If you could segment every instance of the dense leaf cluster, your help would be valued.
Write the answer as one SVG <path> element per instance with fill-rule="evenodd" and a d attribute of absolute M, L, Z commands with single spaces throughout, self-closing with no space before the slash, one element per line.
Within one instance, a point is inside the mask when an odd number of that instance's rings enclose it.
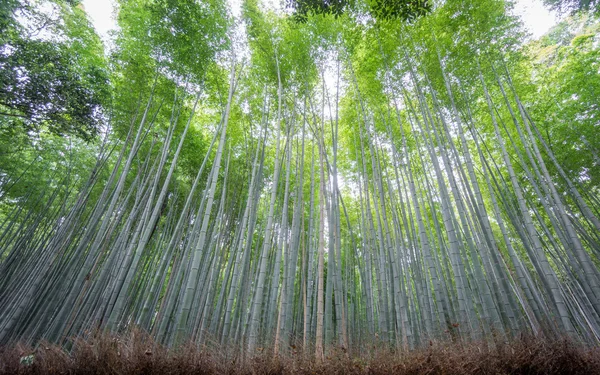
<path fill-rule="evenodd" d="M 587 11 L 591 10 L 595 12 L 599 11 L 600 2 L 597 0 L 544 0 L 544 3 L 549 7 L 561 13 L 575 13 L 579 11 Z"/>
<path fill-rule="evenodd" d="M 328 14 L 332 15 L 336 18 L 344 14 L 350 2 L 346 0 L 288 0 L 287 5 L 294 10 L 294 21 L 302 23 L 307 22 L 309 15 L 323 15 Z"/>
<path fill-rule="evenodd" d="M 387 20 L 399 19 L 403 21 L 409 21 L 419 17 L 427 15 L 428 13 L 432 11 L 432 0 L 405 0 L 401 1 L 393 0 L 375 0 L 370 2 L 371 13 L 376 19 Z"/>
<path fill-rule="evenodd" d="M 78 1 L 61 1 L 49 2 L 61 14 L 57 20 L 39 11 L 31 2 L 8 1 L 0 6 L 0 100 L 0 129 L 21 128 L 26 132 L 47 130 L 58 135 L 73 135 L 89 141 L 98 133 L 103 117 L 103 110 L 110 98 L 108 75 L 102 63 L 102 48 L 98 48 L 99 40 L 91 28 L 82 10 L 76 7 Z M 51 36 L 40 36 L 44 33 Z"/>
<path fill-rule="evenodd" d="M 428 0 L 370 0 L 368 3 L 371 15 L 376 19 L 383 20 L 396 20 L 409 21 L 427 14 L 432 11 L 432 1 Z M 347 10 L 355 5 L 354 0 L 288 0 L 287 5 L 294 10 L 294 21 L 302 23 L 307 22 L 309 15 L 332 15 L 336 18 L 344 14 Z"/>
<path fill-rule="evenodd" d="M 73 67 L 69 54 L 65 47 L 50 42 L 20 39 L 4 45 L 0 54 L 0 115 L 14 119 L 13 121 L 7 121 L 2 125 L 20 123 L 28 130 L 38 129 L 42 126 L 47 126 L 50 131 L 57 134 L 72 134 L 88 140 L 96 135 L 102 119 L 102 107 L 108 96 L 106 75 L 100 68 L 91 66 L 82 74 Z"/>

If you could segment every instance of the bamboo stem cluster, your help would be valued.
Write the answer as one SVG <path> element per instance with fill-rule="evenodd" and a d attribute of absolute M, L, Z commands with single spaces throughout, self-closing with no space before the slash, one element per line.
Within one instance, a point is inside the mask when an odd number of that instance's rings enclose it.
<path fill-rule="evenodd" d="M 274 96 L 266 85 L 261 114 L 251 117 L 256 132 L 247 141 L 247 169 L 236 168 L 236 151 L 228 136 L 238 88 L 246 79 L 236 64 L 231 65 L 228 96 L 220 120 L 197 174 L 186 194 L 178 193 L 174 174 L 198 101 L 177 141 L 173 134 L 184 102 L 175 96 L 165 140 L 150 136 L 157 125 L 152 96 L 119 149 L 104 144 L 88 181 L 66 208 L 54 201 L 63 185 L 32 199 L 44 202 L 46 209 L 28 212 L 17 207 L 0 231 L 0 343 L 45 339 L 60 342 L 101 329 L 117 332 L 138 325 L 162 343 L 176 346 L 190 340 L 202 344 L 235 345 L 247 355 L 272 347 L 277 355 L 302 346 L 321 360 L 332 345 L 352 350 L 376 343 L 411 349 L 435 340 L 504 340 L 524 332 L 548 335 L 567 334 L 592 344 L 600 340 L 599 202 L 567 177 L 521 101 L 508 71 L 495 64 L 493 79 L 479 68 L 478 87 L 466 89 L 446 68 L 441 54 L 439 60 L 445 92 L 437 92 L 416 58 L 405 52 L 402 59 L 407 75 L 400 76 L 387 66 L 384 70 L 385 97 L 376 105 L 363 93 L 351 60 L 340 61 L 335 99 L 329 93 L 324 79 L 314 88 L 286 87 L 279 74 Z M 347 84 L 343 98 L 351 104 L 346 114 L 340 115 L 340 76 Z M 99 172 L 105 168 L 111 171 L 105 180 Z M 488 121 L 492 130 L 484 129 L 479 122 Z M 559 181 L 549 170 L 558 170 Z"/>

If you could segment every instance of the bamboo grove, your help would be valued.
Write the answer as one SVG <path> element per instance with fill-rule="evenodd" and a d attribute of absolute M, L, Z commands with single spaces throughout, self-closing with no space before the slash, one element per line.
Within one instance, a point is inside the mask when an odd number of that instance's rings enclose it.
<path fill-rule="evenodd" d="M 565 335 L 593 345 L 600 341 L 600 204 L 596 179 L 584 179 L 560 161 L 564 156 L 546 132 L 548 122 L 558 121 L 535 105 L 536 83 L 529 72 L 518 21 L 507 13 L 510 3 L 500 0 L 435 2 L 430 13 L 410 21 L 374 19 L 361 6 L 338 17 L 320 13 L 298 24 L 285 13 L 267 10 L 253 0 L 245 0 L 237 17 L 224 11 L 225 3 L 130 1 L 120 2 L 113 100 L 114 109 L 106 119 L 108 126 L 92 144 L 71 145 L 72 158 L 85 151 L 92 156 L 83 173 L 70 163 L 48 178 L 44 189 L 25 191 L 20 198 L 5 202 L 0 231 L 0 343 L 48 341 L 67 344 L 71 338 L 101 331 L 122 332 L 137 326 L 165 345 L 176 346 L 191 341 L 199 344 L 232 346 L 249 355 L 268 348 L 278 354 L 300 347 L 321 359 L 332 346 L 355 350 L 373 344 L 411 350 L 434 340 L 505 340 L 526 333 L 551 337 Z M 188 29 L 158 22 L 154 29 L 134 17 L 149 17 L 161 10 L 160 21 L 187 22 L 186 16 L 202 18 Z M 596 140 L 583 137 L 581 155 L 599 152 Z M 18 175 L 2 178 L 3 192 L 15 185 Z M 566 125 L 573 134 L 579 132 L 577 122 Z M 146 65 L 130 63 L 140 53 Z M 134 33 L 159 38 L 150 43 Z"/>

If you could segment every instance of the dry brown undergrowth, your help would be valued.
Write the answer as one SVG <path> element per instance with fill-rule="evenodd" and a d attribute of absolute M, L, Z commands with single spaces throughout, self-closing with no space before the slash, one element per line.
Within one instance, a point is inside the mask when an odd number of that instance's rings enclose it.
<path fill-rule="evenodd" d="M 455 343 L 431 343 L 429 347 L 409 352 L 395 353 L 391 350 L 372 347 L 351 353 L 335 348 L 330 350 L 324 363 L 319 364 L 310 355 L 304 356 L 296 348 L 291 348 L 285 354 L 275 358 L 270 350 L 265 350 L 259 355 L 243 361 L 230 349 L 212 349 L 190 345 L 170 350 L 155 344 L 148 336 L 137 331 L 125 336 L 97 335 L 86 340 L 74 340 L 70 353 L 58 346 L 42 342 L 34 348 L 18 345 L 0 348 L 0 374 L 229 374 L 233 375 L 254 374 L 449 374 L 600 374 L 600 348 L 588 348 L 566 339 L 552 340 L 527 337 L 489 347 L 486 343 L 459 344 Z"/>

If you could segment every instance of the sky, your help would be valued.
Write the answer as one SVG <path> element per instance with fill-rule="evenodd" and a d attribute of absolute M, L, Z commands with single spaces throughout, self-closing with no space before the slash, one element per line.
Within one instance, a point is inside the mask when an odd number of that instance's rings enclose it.
<path fill-rule="evenodd" d="M 560 21 L 556 13 L 552 12 L 545 8 L 540 0 L 517 0 L 514 11 L 515 14 L 520 16 L 523 21 L 525 26 L 531 33 L 533 38 L 536 39 L 543 35 L 554 25 Z"/>
<path fill-rule="evenodd" d="M 115 0 L 83 0 L 82 3 L 98 34 L 106 41 L 108 40 L 108 32 L 116 27 L 116 22 L 114 16 L 114 8 Z"/>
<path fill-rule="evenodd" d="M 522 17 L 526 28 L 529 30 L 533 38 L 537 38 L 542 35 L 558 22 L 558 17 L 543 6 L 541 0 L 517 0 L 514 13 Z M 108 33 L 110 30 L 115 28 L 114 11 L 114 0 L 83 0 L 84 7 L 91 19 L 99 35 L 107 42 L 109 38 Z"/>

